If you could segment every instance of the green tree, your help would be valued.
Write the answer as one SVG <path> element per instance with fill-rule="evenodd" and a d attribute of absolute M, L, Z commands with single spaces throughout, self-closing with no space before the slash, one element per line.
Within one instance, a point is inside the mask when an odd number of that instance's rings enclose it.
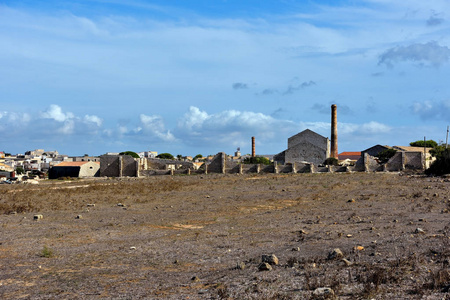
<path fill-rule="evenodd" d="M 432 164 L 425 172 L 428 175 L 439 175 L 450 174 L 450 149 L 444 149 L 437 157 L 437 158 Z"/>
<path fill-rule="evenodd" d="M 270 160 L 264 157 L 258 156 L 254 157 L 246 157 L 243 162 L 245 164 L 258 164 L 271 165 L 272 163 Z"/>
<path fill-rule="evenodd" d="M 168 153 L 162 153 L 158 155 L 155 157 L 162 159 L 166 159 L 173 160 L 174 158 L 174 156 L 172 154 Z"/>
<path fill-rule="evenodd" d="M 333 157 L 331 157 L 327 158 L 324 162 L 324 165 L 328 165 L 337 166 L 338 164 L 338 159 L 337 159 Z"/>
<path fill-rule="evenodd" d="M 25 173 L 25 169 L 24 171 L 23 167 L 19 166 L 17 167 L 16 168 L 16 173 L 20 175 Z"/>
<path fill-rule="evenodd" d="M 381 162 L 382 163 L 386 163 L 389 159 L 393 157 L 397 151 L 394 149 L 387 149 L 380 152 L 376 155 Z"/>
<path fill-rule="evenodd" d="M 193 161 L 195 161 L 195 160 L 203 158 L 204 157 L 200 154 L 196 154 L 198 155 L 194 156 Z"/>
<path fill-rule="evenodd" d="M 132 151 L 126 151 L 119 153 L 119 155 L 129 155 L 133 157 L 134 158 L 139 158 L 140 156 L 136 153 Z"/>
<path fill-rule="evenodd" d="M 181 160 L 183 156 L 180 154 L 178 154 L 177 157 L 178 160 Z"/>
<path fill-rule="evenodd" d="M 417 147 L 427 147 L 434 148 L 438 146 L 438 143 L 436 141 L 432 140 L 422 141 L 424 140 L 417 140 L 419 141 L 412 142 L 411 141 L 410 146 Z"/>

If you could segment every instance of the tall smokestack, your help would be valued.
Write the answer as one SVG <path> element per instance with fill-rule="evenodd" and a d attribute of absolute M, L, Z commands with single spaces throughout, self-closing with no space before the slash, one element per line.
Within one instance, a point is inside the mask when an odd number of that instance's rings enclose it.
<path fill-rule="evenodd" d="M 334 157 L 334 158 L 338 159 L 338 148 L 337 129 L 337 107 L 334 103 L 331 107 L 332 114 L 331 119 L 331 150 L 330 157 Z"/>
<path fill-rule="evenodd" d="M 255 137 L 252 137 L 252 157 L 255 157 L 256 156 L 255 151 Z"/>

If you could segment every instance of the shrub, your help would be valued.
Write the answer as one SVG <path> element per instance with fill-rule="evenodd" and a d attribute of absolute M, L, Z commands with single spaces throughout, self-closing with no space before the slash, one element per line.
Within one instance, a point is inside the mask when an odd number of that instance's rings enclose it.
<path fill-rule="evenodd" d="M 437 158 L 432 164 L 425 172 L 428 175 L 439 175 L 450 174 L 450 149 L 445 149 Z"/>
<path fill-rule="evenodd" d="M 338 164 L 338 159 L 337 159 L 333 157 L 331 157 L 327 158 L 324 162 L 324 165 L 328 165 L 337 166 Z"/>
<path fill-rule="evenodd" d="M 42 257 L 49 258 L 53 256 L 54 255 L 53 250 L 49 248 L 46 246 L 45 245 L 41 251 L 40 256 Z"/>
<path fill-rule="evenodd" d="M 397 151 L 394 149 L 387 149 L 378 153 L 376 156 L 379 159 L 381 163 L 386 163 L 389 159 L 393 157 Z"/>
<path fill-rule="evenodd" d="M 258 157 L 248 157 L 244 159 L 243 163 L 246 164 L 259 164 L 270 165 L 273 163 L 270 160 L 264 157 L 256 156 Z"/>
<path fill-rule="evenodd" d="M 25 173 L 25 169 L 24 171 L 23 167 L 19 166 L 16 168 L 16 173 L 20 175 Z"/>

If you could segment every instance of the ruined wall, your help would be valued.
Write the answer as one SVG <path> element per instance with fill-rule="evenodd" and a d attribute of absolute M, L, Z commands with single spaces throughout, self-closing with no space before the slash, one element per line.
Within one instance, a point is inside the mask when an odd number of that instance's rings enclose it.
<path fill-rule="evenodd" d="M 122 176 L 126 176 L 133 177 L 138 176 L 138 164 L 136 160 L 131 156 L 127 155 L 123 155 L 121 156 L 122 160 Z"/>
<path fill-rule="evenodd" d="M 278 163 L 281 164 L 285 164 L 285 157 L 286 151 L 284 151 L 282 152 L 277 154 L 273 156 L 273 161 Z"/>
<path fill-rule="evenodd" d="M 138 175 L 138 164 L 134 158 L 128 155 L 101 155 L 100 158 L 100 176 L 115 177 L 128 176 L 133 177 Z"/>
<path fill-rule="evenodd" d="M 225 173 L 225 164 L 226 154 L 223 152 L 219 152 L 221 153 L 216 154 L 211 162 L 207 167 L 208 174 L 209 173 Z"/>
<path fill-rule="evenodd" d="M 392 172 L 396 171 L 400 171 L 404 169 L 404 152 L 399 151 L 395 153 L 396 154 L 387 161 L 384 167 L 385 172 L 386 171 L 392 171 Z"/>
<path fill-rule="evenodd" d="M 405 168 L 408 169 L 412 169 L 423 170 L 424 168 L 424 154 L 421 152 L 405 152 Z"/>
<path fill-rule="evenodd" d="M 119 163 L 120 165 L 119 156 L 115 155 L 103 155 L 101 156 L 100 157 L 100 176 L 113 177 L 120 177 L 120 170 Z"/>

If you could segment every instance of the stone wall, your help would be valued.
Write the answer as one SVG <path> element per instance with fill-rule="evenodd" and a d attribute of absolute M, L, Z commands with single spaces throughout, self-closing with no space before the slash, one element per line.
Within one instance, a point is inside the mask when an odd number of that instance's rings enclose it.
<path fill-rule="evenodd" d="M 285 163 L 306 162 L 313 163 L 317 165 L 322 164 L 326 160 L 327 156 L 327 148 L 322 148 L 315 145 L 307 141 L 302 141 L 302 142 L 292 147 L 288 148 L 285 152 Z"/>
<path fill-rule="evenodd" d="M 404 169 L 404 152 L 399 151 L 397 152 L 396 152 L 394 156 L 390 158 L 388 162 L 384 165 L 384 171 L 400 171 Z"/>
<path fill-rule="evenodd" d="M 424 161 L 424 156 L 423 152 L 405 152 L 405 168 L 410 169 L 424 169 L 425 162 Z"/>
<path fill-rule="evenodd" d="M 113 177 L 120 177 L 124 176 L 135 177 L 139 175 L 138 168 L 139 163 L 132 157 L 128 155 L 101 155 L 100 158 L 100 176 Z"/>
<path fill-rule="evenodd" d="M 115 155 L 104 155 L 100 156 L 100 176 L 113 177 L 120 177 L 120 165 L 119 156 Z"/>
<path fill-rule="evenodd" d="M 207 165 L 207 172 L 216 173 L 225 173 L 226 170 L 224 169 L 226 168 L 225 164 L 226 158 L 226 154 L 223 152 L 219 152 L 221 153 L 216 154 L 209 165 Z"/>

